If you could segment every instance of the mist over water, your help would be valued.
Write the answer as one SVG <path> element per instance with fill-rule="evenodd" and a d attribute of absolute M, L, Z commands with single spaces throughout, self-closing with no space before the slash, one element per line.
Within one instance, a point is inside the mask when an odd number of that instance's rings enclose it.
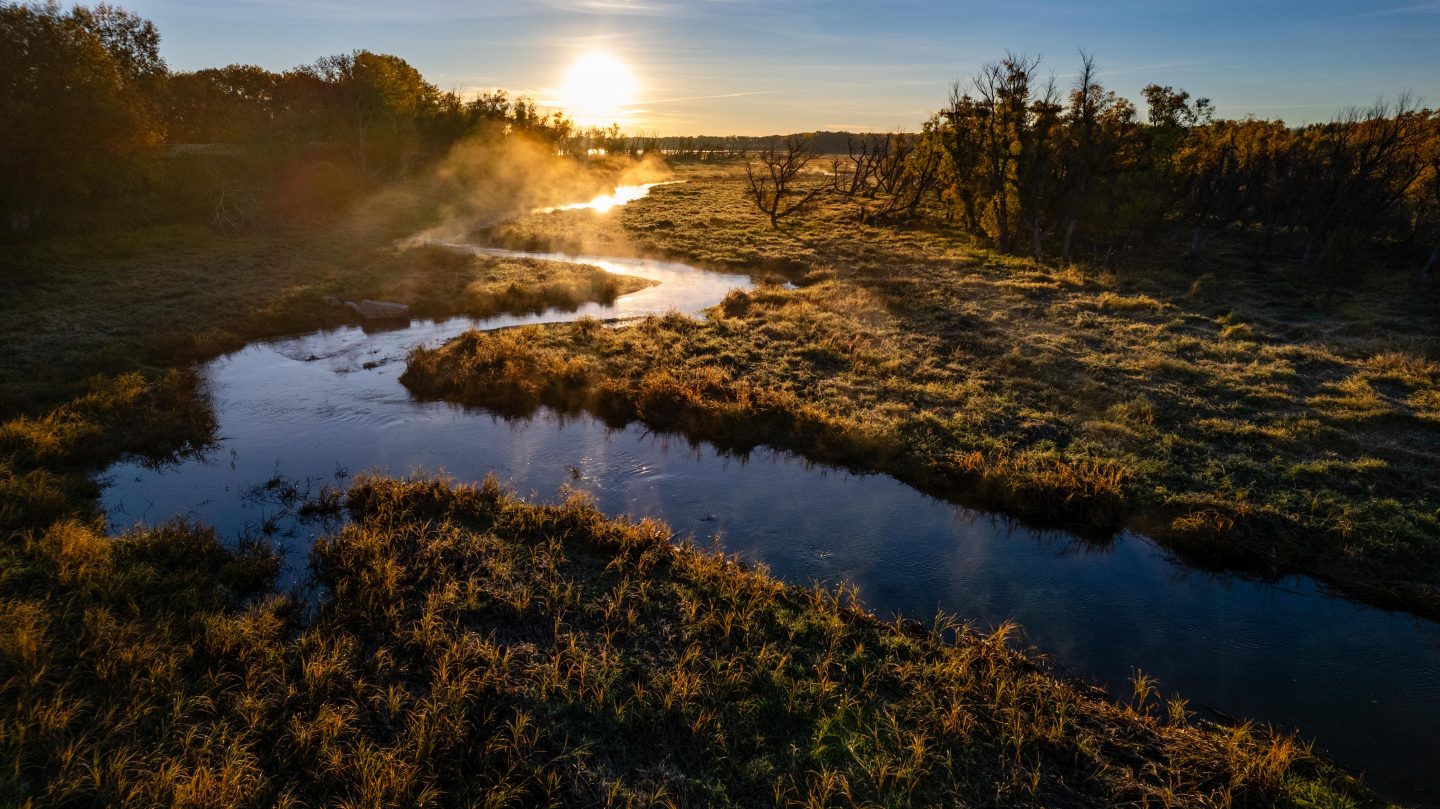
<path fill-rule="evenodd" d="M 1144 538 L 1127 533 L 1102 546 L 1063 532 L 1033 531 L 1000 517 L 935 500 L 883 475 L 855 475 L 766 448 L 741 457 L 635 425 L 616 431 L 587 416 L 562 417 L 546 410 L 527 420 L 503 420 L 484 410 L 414 400 L 398 382 L 409 347 L 441 343 L 465 331 L 592 317 L 619 319 L 676 311 L 696 316 L 749 278 L 711 273 L 673 262 L 511 251 L 453 242 L 448 246 L 481 254 L 575 261 L 658 282 L 609 305 L 587 304 L 573 313 L 419 322 L 390 332 L 348 327 L 251 345 L 201 368 L 217 413 L 220 440 L 208 455 L 159 470 L 124 462 L 109 469 L 103 503 L 115 531 L 180 515 L 213 525 L 228 538 L 273 532 L 288 552 L 292 576 L 300 575 L 314 531 L 256 488 L 278 475 L 314 489 L 367 470 L 392 474 L 443 471 L 462 481 L 478 481 L 491 472 L 526 496 L 553 500 L 564 486 L 588 491 L 606 513 L 664 519 L 682 536 L 740 553 L 789 581 L 855 582 L 873 611 L 927 619 L 940 609 L 988 627 L 1014 617 L 1025 627 L 1025 640 L 1065 671 L 1091 679 L 1128 698 L 1128 678 L 1138 669 L 1159 679 L 1163 691 L 1240 716 L 1298 729 L 1339 760 L 1368 771 L 1371 783 L 1383 791 L 1415 797 L 1433 793 L 1431 766 L 1440 759 L 1440 625 L 1330 597 L 1307 579 L 1262 583 L 1185 568 Z M 593 210 L 644 196 L 647 184 L 578 204 Z"/>
<path fill-rule="evenodd" d="M 670 184 L 667 182 L 656 182 L 643 184 L 617 187 L 613 193 L 599 195 L 589 201 L 539 208 L 531 213 L 547 214 L 564 211 L 581 210 L 589 210 L 599 213 L 605 213 L 616 207 L 641 198 L 656 186 Z"/>

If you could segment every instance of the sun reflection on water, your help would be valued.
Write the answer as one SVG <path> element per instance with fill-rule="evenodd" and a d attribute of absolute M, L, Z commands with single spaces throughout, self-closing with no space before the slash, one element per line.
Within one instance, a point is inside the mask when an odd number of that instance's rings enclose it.
<path fill-rule="evenodd" d="M 562 211 L 587 209 L 602 213 L 645 196 L 652 188 L 671 183 L 665 182 L 657 182 L 647 184 L 618 186 L 613 193 L 598 196 L 588 201 L 535 209 L 532 213 L 546 214 Z"/>

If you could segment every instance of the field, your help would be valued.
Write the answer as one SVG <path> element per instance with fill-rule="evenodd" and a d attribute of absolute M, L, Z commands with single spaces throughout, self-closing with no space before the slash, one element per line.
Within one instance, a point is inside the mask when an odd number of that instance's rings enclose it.
<path fill-rule="evenodd" d="M 1129 705 L 1062 677 L 994 635 L 945 618 L 933 627 L 878 622 L 848 593 L 790 587 L 727 557 L 673 545 L 667 527 L 605 518 L 580 499 L 554 506 L 525 504 L 496 487 L 371 479 L 309 505 L 310 513 L 348 513 L 354 522 L 316 544 L 311 593 L 278 592 L 275 553 L 260 545 L 227 546 L 203 526 L 172 524 L 108 540 L 95 512 L 93 472 L 123 455 L 157 463 L 208 447 L 217 425 L 189 364 L 257 339 L 356 322 L 324 297 L 404 301 L 421 317 L 525 311 L 611 299 L 645 283 L 563 263 L 477 257 L 437 247 L 400 247 L 418 213 L 358 218 L 234 236 L 192 224 L 101 230 L 82 248 L 69 239 L 38 243 L 14 254 L 4 282 L 4 423 L 0 425 L 0 694 L 6 702 L 0 799 L 21 805 L 96 804 L 599 805 L 1370 805 L 1365 789 L 1285 733 L 1202 721 L 1140 674 Z M 1396 286 L 1345 291 L 1330 301 L 1299 293 L 1283 268 L 1253 267 L 1238 244 L 1212 267 L 1184 267 L 1171 257 L 1103 270 L 1002 258 L 941 226 L 860 225 L 846 204 L 830 203 L 775 230 L 746 200 L 735 164 L 678 167 L 680 180 L 604 217 L 582 212 L 526 216 L 484 232 L 502 245 L 673 257 L 757 277 L 760 287 L 730 296 L 702 322 L 671 316 L 608 327 L 595 321 L 467 335 L 438 351 L 412 354 L 405 379 L 411 390 L 524 415 L 543 405 L 644 422 L 738 450 L 765 443 L 860 469 L 885 471 L 934 493 L 1102 536 L 1120 525 L 1147 530 L 1194 561 L 1261 572 L 1308 571 L 1357 596 L 1434 615 L 1437 574 L 1434 462 L 1440 401 L 1431 290 Z"/>
<path fill-rule="evenodd" d="M 1126 257 L 1111 267 L 1059 266 L 997 255 L 944 228 L 860 224 L 850 203 L 831 202 L 774 230 L 746 198 L 743 172 L 732 164 L 694 168 L 609 219 L 566 214 L 520 218 L 493 234 L 503 244 L 666 255 L 797 283 L 733 295 L 704 323 L 669 316 L 610 330 L 584 323 L 466 336 L 439 351 L 414 354 L 404 381 L 414 392 L 521 413 L 540 405 L 593 411 L 616 423 L 633 419 L 737 448 L 761 443 L 796 450 L 814 459 L 887 472 L 932 492 L 1043 522 L 1103 532 L 1126 526 L 1154 536 L 1192 562 L 1272 576 L 1302 572 L 1373 603 L 1440 616 L 1440 419 L 1440 294 L 1412 276 L 1392 273 L 1359 287 L 1326 292 L 1284 265 L 1255 258 L 1255 246 L 1239 233 L 1199 265 L 1180 254 Z"/>
<path fill-rule="evenodd" d="M 1440 747 L 1440 339 L 1440 111 L 1426 106 L 1435 3 L 1351 14 L 1320 6 L 1215 15 L 1197 3 L 1146 16 L 1105 2 L 1069 17 L 1046 3 L 1012 4 L 1000 15 L 924 1 L 878 15 L 863 6 L 657 2 L 438 4 L 338 15 L 330 3 L 152 3 L 155 20 L 117 6 L 0 2 L 0 807 L 345 807 L 1363 807 L 1440 801 L 1429 767 Z M 1079 53 L 1042 60 L 1057 40 Z"/>

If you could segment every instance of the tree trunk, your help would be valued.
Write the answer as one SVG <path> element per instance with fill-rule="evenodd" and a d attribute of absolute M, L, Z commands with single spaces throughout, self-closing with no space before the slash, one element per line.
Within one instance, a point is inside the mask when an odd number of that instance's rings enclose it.
<path fill-rule="evenodd" d="M 1205 244 L 1205 231 L 1203 226 L 1196 225 L 1193 231 L 1189 252 L 1191 257 L 1199 256 L 1203 249 Z"/>
<path fill-rule="evenodd" d="M 368 164 L 368 159 L 366 145 L 366 126 L 362 120 L 357 121 L 358 150 L 361 174 L 368 182 L 369 177 Z"/>
<path fill-rule="evenodd" d="M 1077 217 L 1071 217 L 1067 224 L 1063 241 L 1062 252 L 1062 260 L 1067 263 L 1071 260 L 1072 252 L 1073 238 L 1078 222 Z"/>
<path fill-rule="evenodd" d="M 1000 250 L 1005 253 L 1011 253 L 1008 210 L 1005 190 L 1003 186 L 997 199 L 997 212 L 998 238 Z"/>
<path fill-rule="evenodd" d="M 1309 270 L 1314 252 L 1315 237 L 1313 234 L 1307 237 L 1304 253 L 1301 260 L 1300 267 L 1301 271 L 1305 272 Z"/>
<path fill-rule="evenodd" d="M 1440 242 L 1437 242 L 1421 272 L 1422 278 L 1429 278 L 1440 263 Z"/>

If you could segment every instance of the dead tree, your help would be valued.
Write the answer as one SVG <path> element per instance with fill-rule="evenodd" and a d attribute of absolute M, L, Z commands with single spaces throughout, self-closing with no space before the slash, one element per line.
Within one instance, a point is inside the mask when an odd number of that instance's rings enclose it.
<path fill-rule="evenodd" d="M 879 184 L 877 173 L 879 167 L 889 154 L 891 139 L 889 135 L 867 135 L 859 138 L 851 137 L 847 143 L 849 160 L 851 165 L 847 184 L 839 190 L 851 197 L 862 196 L 868 198 L 874 197 Z"/>
<path fill-rule="evenodd" d="M 900 138 L 900 144 L 896 151 L 904 153 L 904 160 L 888 170 L 884 184 L 890 189 L 889 194 L 881 198 L 875 209 L 867 214 L 862 211 L 862 221 L 877 220 L 906 220 L 915 218 L 927 196 L 935 194 L 939 187 L 943 156 L 941 149 L 933 144 L 927 144 L 928 148 L 921 148 L 917 138 Z"/>
<path fill-rule="evenodd" d="M 769 216 L 772 226 L 777 228 L 781 219 L 809 207 L 819 195 L 827 189 L 821 184 L 807 190 L 795 188 L 795 181 L 815 155 L 805 137 L 793 134 L 781 140 L 769 142 L 765 148 L 753 153 L 745 152 L 746 171 L 751 197 L 761 211 Z"/>
<path fill-rule="evenodd" d="M 909 159 L 915 148 L 914 139 L 907 135 L 886 135 L 884 139 L 884 148 L 877 160 L 874 172 L 877 192 L 895 196 L 907 173 Z"/>

